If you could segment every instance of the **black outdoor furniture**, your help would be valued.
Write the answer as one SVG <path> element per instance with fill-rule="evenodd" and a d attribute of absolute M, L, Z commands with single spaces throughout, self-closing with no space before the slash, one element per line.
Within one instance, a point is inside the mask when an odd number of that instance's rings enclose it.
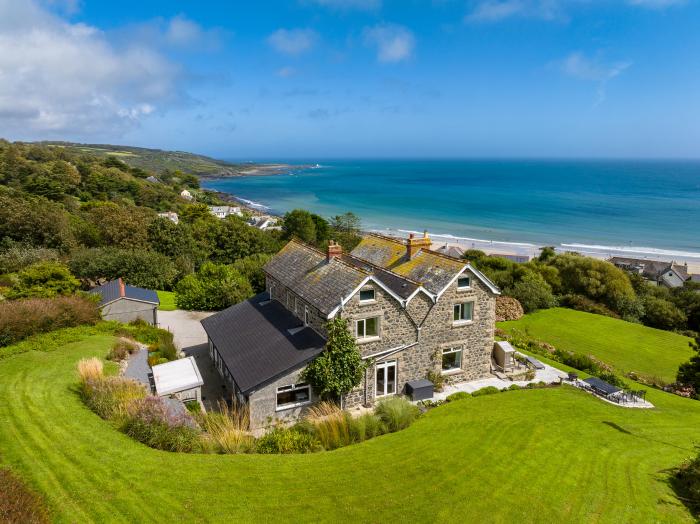
<path fill-rule="evenodd" d="M 426 379 L 420 379 L 407 382 L 405 386 L 406 394 L 414 401 L 431 399 L 433 396 L 434 384 Z"/>
<path fill-rule="evenodd" d="M 525 357 L 528 363 L 532 365 L 536 370 L 541 370 L 545 369 L 545 366 L 540 361 L 533 357 L 529 356 L 526 355 Z"/>
<path fill-rule="evenodd" d="M 572 382 L 575 382 L 577 379 L 578 381 L 578 374 L 574 372 L 569 372 L 568 375 L 568 380 Z"/>
<path fill-rule="evenodd" d="M 596 393 L 607 398 L 623 390 L 606 382 L 596 377 L 591 377 L 583 380 L 584 382 L 590 386 Z"/>

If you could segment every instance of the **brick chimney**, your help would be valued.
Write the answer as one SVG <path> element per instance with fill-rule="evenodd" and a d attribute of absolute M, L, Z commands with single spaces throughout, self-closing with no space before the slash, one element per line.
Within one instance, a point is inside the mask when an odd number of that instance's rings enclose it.
<path fill-rule="evenodd" d="M 407 255 L 408 259 L 412 259 L 416 255 L 420 249 L 429 249 L 433 243 L 429 237 L 427 230 L 423 232 L 423 237 L 417 237 L 412 233 L 410 233 L 406 244 L 407 250 Z"/>
<path fill-rule="evenodd" d="M 342 246 L 334 241 L 330 239 L 327 249 L 327 261 L 330 262 L 334 258 L 339 258 L 342 254 Z"/>
<path fill-rule="evenodd" d="M 121 277 L 118 279 L 119 285 L 119 296 L 121 297 L 125 297 L 125 285 Z"/>

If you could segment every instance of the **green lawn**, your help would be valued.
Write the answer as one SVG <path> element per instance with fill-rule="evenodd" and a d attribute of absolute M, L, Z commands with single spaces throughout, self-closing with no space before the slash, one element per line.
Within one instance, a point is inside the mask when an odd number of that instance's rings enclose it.
<path fill-rule="evenodd" d="M 168 291 L 158 290 L 157 293 L 160 303 L 159 307 L 158 309 L 162 311 L 172 311 L 177 309 L 175 301 L 175 293 Z"/>
<path fill-rule="evenodd" d="M 517 330 L 527 333 L 530 337 L 547 342 L 558 348 L 594 356 L 624 372 L 634 371 L 646 375 L 659 377 L 668 382 L 674 381 L 679 364 L 688 360 L 693 353 L 688 344 L 691 339 L 671 332 L 656 329 L 603 316 L 561 308 L 541 310 L 515 321 L 498 323 L 498 327 L 506 331 Z"/>
<path fill-rule="evenodd" d="M 572 388 L 517 391 L 459 401 L 433 410 L 407 430 L 332 452 L 292 456 L 231 456 L 174 454 L 152 450 L 115 431 L 81 404 L 75 390 L 75 364 L 80 357 L 105 356 L 113 338 L 100 334 L 49 352 L 32 351 L 0 360 L 0 458 L 46 497 L 56 522 L 173 522 L 177 521 L 402 522 L 689 522 L 693 521 L 667 484 L 668 470 L 692 454 L 700 421 L 700 403 L 652 390 L 648 398 L 659 407 L 654 410 L 632 410 L 610 405 Z"/>

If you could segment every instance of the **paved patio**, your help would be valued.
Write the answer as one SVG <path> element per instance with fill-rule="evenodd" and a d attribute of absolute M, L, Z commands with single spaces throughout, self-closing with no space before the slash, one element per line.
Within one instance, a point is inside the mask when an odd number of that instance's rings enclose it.
<path fill-rule="evenodd" d="M 172 311 L 158 311 L 159 327 L 168 330 L 174 334 L 174 342 L 179 349 L 184 350 L 189 347 L 207 343 L 207 337 L 203 328 L 200 323 L 201 320 L 213 314 L 213 312 L 201 312 L 193 311 L 176 310 Z"/>

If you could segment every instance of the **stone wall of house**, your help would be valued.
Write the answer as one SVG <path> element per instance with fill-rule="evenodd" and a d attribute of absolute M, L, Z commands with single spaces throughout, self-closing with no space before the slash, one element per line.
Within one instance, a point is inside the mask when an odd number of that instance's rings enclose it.
<path fill-rule="evenodd" d="M 326 335 L 326 330 L 325 326 L 328 320 L 325 315 L 322 314 L 320 310 L 313 306 L 282 283 L 269 275 L 266 275 L 266 292 L 272 290 L 272 298 L 277 301 L 303 322 L 304 316 L 304 307 L 308 308 L 309 312 L 309 325 L 318 333 L 325 337 Z"/>
<path fill-rule="evenodd" d="M 318 398 L 311 389 L 311 402 L 302 406 L 277 411 L 277 388 L 285 386 L 302 383 L 301 375 L 306 366 L 303 366 L 248 394 L 248 404 L 250 416 L 250 429 L 254 434 L 259 435 L 278 424 L 287 425 L 294 423 L 304 416 L 309 407 L 318 402 Z"/>

